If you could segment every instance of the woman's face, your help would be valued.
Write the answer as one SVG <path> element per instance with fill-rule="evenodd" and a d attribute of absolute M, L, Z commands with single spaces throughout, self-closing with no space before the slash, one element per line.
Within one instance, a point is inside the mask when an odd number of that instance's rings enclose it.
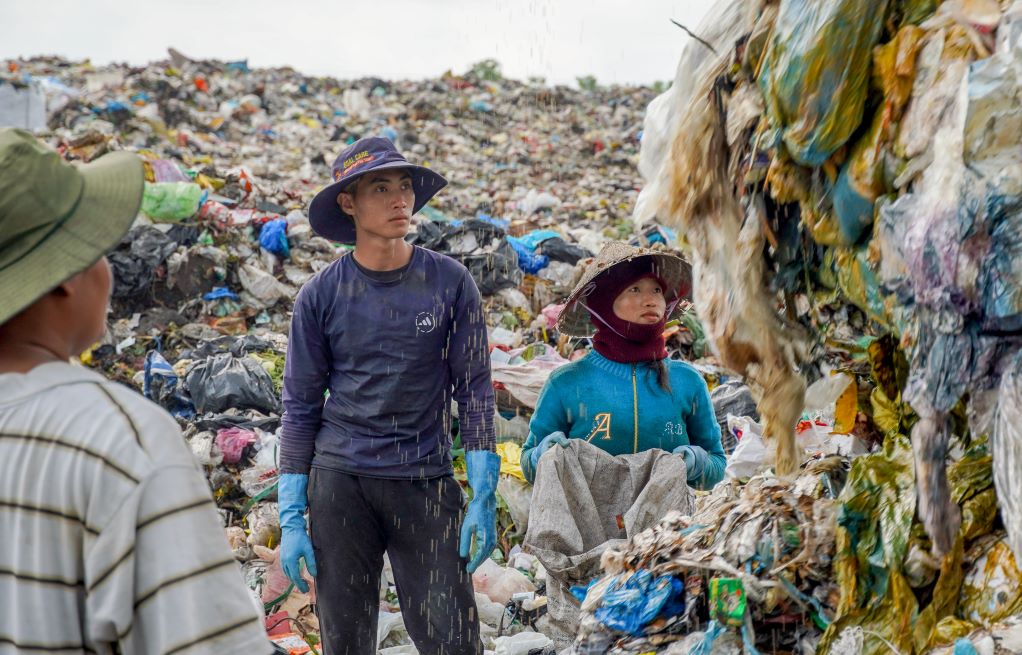
<path fill-rule="evenodd" d="M 627 286 L 614 301 L 613 308 L 614 313 L 619 319 L 639 324 L 655 324 L 663 319 L 666 309 L 666 302 L 661 284 L 651 277 L 643 277 Z"/>

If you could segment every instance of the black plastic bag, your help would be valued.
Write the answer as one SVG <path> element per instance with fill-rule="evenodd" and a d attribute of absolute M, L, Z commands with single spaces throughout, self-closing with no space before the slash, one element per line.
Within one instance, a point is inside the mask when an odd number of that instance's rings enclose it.
<path fill-rule="evenodd" d="M 150 226 L 138 226 L 129 231 L 114 251 L 107 255 L 112 269 L 114 280 L 112 295 L 115 300 L 138 301 L 148 295 L 155 279 L 156 270 L 177 248 L 177 242 L 159 230 Z"/>
<path fill-rule="evenodd" d="M 482 295 L 492 295 L 505 288 L 517 287 L 522 282 L 522 272 L 519 267 L 517 254 L 511 245 L 506 240 L 502 240 L 501 244 L 492 252 L 476 254 L 453 256 L 466 266 L 476 283 Z"/>
<path fill-rule="evenodd" d="M 238 357 L 242 357 L 246 354 L 264 352 L 270 350 L 275 350 L 271 343 L 255 335 L 244 335 L 239 337 L 224 336 L 204 342 L 193 348 L 184 350 L 180 353 L 180 357 L 194 360 L 205 359 L 223 353 L 230 353 Z"/>
<path fill-rule="evenodd" d="M 574 265 L 581 259 L 585 258 L 594 257 L 593 253 L 579 246 L 575 245 L 569 244 L 559 237 L 544 240 L 538 247 L 537 254 L 541 254 L 546 256 L 552 261 L 557 261 Z"/>
<path fill-rule="evenodd" d="M 522 282 L 522 273 L 518 265 L 518 255 L 507 241 L 505 231 L 492 223 L 478 219 L 471 219 L 455 223 L 432 221 L 421 222 L 411 243 L 450 256 L 467 267 L 482 295 L 492 295 L 505 288 L 517 287 Z M 454 251 L 452 245 L 469 231 L 474 237 L 479 246 L 470 253 Z"/>
<path fill-rule="evenodd" d="M 746 417 L 759 421 L 760 417 L 755 401 L 748 387 L 737 380 L 730 380 L 714 388 L 710 395 L 716 419 L 721 429 L 722 445 L 726 454 L 731 454 L 737 445 L 737 440 L 728 428 L 727 416 Z"/>
<path fill-rule="evenodd" d="M 237 357 L 230 353 L 220 353 L 196 364 L 187 373 L 185 384 L 197 412 L 202 413 L 210 412 L 219 413 L 231 409 L 253 409 L 266 413 L 279 413 L 280 405 L 271 377 L 259 362 L 247 357 Z"/>

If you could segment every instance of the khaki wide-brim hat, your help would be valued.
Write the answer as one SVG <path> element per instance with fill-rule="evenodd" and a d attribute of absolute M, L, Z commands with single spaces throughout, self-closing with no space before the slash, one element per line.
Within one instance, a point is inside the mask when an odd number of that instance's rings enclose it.
<path fill-rule="evenodd" d="M 26 131 L 0 127 L 0 324 L 4 323 L 60 284 L 90 267 L 117 244 L 130 228 L 141 205 L 144 185 L 144 174 L 141 159 L 127 152 L 110 153 L 89 164 L 76 165 L 65 162 L 58 154 Z"/>
<path fill-rule="evenodd" d="M 613 242 L 608 244 L 588 263 L 580 280 L 568 298 L 558 318 L 557 328 L 563 334 L 575 337 L 591 337 L 596 331 L 591 321 L 589 311 L 584 307 L 585 299 L 596 289 L 602 274 L 618 265 L 637 259 L 647 257 L 651 258 L 653 271 L 668 285 L 665 294 L 668 305 L 675 304 L 674 313 L 678 311 L 678 301 L 691 298 L 691 265 L 680 257 L 665 251 L 636 247 L 620 242 Z"/>

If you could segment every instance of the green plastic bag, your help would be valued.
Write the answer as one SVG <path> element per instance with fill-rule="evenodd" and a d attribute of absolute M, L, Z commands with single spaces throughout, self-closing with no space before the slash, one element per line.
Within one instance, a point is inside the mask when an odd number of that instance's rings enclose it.
<path fill-rule="evenodd" d="M 880 36 L 889 4 L 888 0 L 782 0 L 758 81 L 766 102 L 767 112 L 773 127 L 783 130 L 783 141 L 793 159 L 804 166 L 819 167 L 849 139 L 861 123 L 869 85 L 872 51 Z"/>
<path fill-rule="evenodd" d="M 915 477 L 911 445 L 904 435 L 889 433 L 886 438 L 883 451 L 854 459 L 847 481 L 839 499 L 837 541 L 836 573 L 841 592 L 838 610 L 838 616 L 852 613 L 866 606 L 871 600 L 887 596 L 891 576 L 901 573 L 907 552 L 916 501 Z"/>
<path fill-rule="evenodd" d="M 180 221 L 191 217 L 197 213 L 206 192 L 198 184 L 183 182 L 147 183 L 146 181 L 141 211 L 155 221 Z"/>

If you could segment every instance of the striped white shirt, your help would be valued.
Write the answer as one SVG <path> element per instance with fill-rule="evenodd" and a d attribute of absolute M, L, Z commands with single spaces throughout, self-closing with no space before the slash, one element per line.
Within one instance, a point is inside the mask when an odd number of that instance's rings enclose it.
<path fill-rule="evenodd" d="M 232 557 L 209 488 L 172 418 L 138 394 L 87 369 L 64 363 L 49 363 L 24 374 L 0 374 L 0 653 L 121 653 L 130 654 L 271 653 L 271 649 L 237 563 Z"/>

